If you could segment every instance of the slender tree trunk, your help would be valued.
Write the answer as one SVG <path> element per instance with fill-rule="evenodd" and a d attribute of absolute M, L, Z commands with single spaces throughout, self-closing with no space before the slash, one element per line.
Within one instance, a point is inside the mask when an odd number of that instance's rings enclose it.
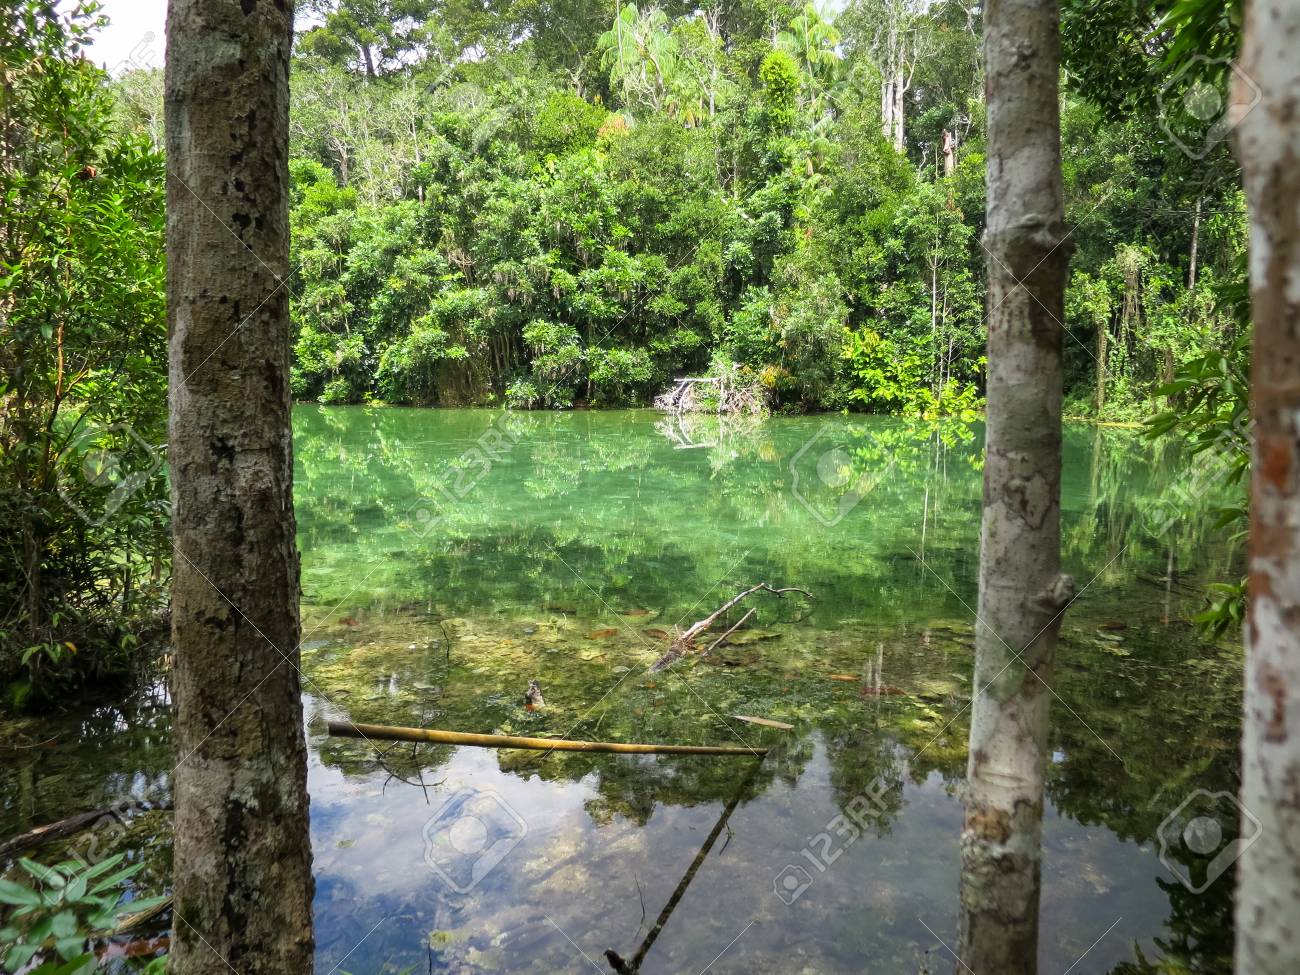
<path fill-rule="evenodd" d="M 892 102 L 890 91 L 890 81 L 887 77 L 882 80 L 881 91 L 881 127 L 882 137 L 887 140 L 891 140 L 892 128 L 890 117 Z"/>
<path fill-rule="evenodd" d="M 1251 839 L 1238 865 L 1236 971 L 1253 975 L 1293 974 L 1300 951 L 1300 722 L 1300 63 L 1295 46 L 1300 36 L 1300 4 L 1293 0 L 1248 0 L 1241 66 L 1258 87 L 1262 100 L 1238 125 L 1239 148 L 1249 209 L 1252 306 L 1255 333 L 1251 391 L 1254 440 L 1252 469 L 1242 803 L 1257 822 L 1242 821 L 1242 839 Z M 1249 104 L 1251 97 L 1239 91 L 1235 103 Z"/>
<path fill-rule="evenodd" d="M 170 398 L 169 444 L 174 536 L 172 615 L 175 662 L 175 919 L 169 971 L 174 975 L 236 971 L 244 975 L 296 975 L 312 971 L 311 873 L 305 748 L 298 672 L 299 590 L 292 493 L 289 370 L 287 152 L 291 4 L 282 0 L 170 0 L 166 72 L 168 297 Z"/>
<path fill-rule="evenodd" d="M 893 121 L 893 142 L 895 150 L 901 154 L 905 150 L 904 109 L 904 97 L 909 86 L 905 80 L 901 68 L 899 73 L 895 79 L 892 87 L 894 102 L 892 117 Z"/>
<path fill-rule="evenodd" d="M 974 690 L 962 850 L 961 918 L 958 953 L 964 966 L 981 973 L 1012 975 L 1036 972 L 1044 770 L 1052 674 L 1060 616 L 1073 594 L 1073 579 L 1060 573 L 1060 507 L 1063 296 L 1068 255 L 1063 214 L 1058 111 L 1059 17 L 1057 0 L 991 0 L 985 10 L 985 49 L 988 120 L 987 224 L 989 325 L 986 458 Z"/>
<path fill-rule="evenodd" d="M 1199 237 L 1202 209 L 1202 198 L 1198 196 L 1195 206 L 1192 227 L 1189 256 L 1188 290 L 1194 292 L 1196 287 Z"/>
<path fill-rule="evenodd" d="M 1109 334 L 1109 319 L 1101 322 L 1098 332 L 1098 338 L 1096 408 L 1099 416 L 1103 410 L 1108 376 L 1107 364 L 1109 352 L 1108 342 Z"/>

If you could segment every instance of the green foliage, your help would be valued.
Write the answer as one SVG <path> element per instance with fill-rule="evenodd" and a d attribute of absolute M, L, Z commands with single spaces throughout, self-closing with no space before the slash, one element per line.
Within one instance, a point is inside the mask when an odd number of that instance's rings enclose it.
<path fill-rule="evenodd" d="M 48 866 L 20 857 L 18 867 L 25 873 L 15 880 L 0 878 L 0 905 L 6 905 L 0 925 L 0 946 L 6 971 L 18 972 L 34 960 L 42 961 L 28 975 L 81 975 L 97 967 L 96 955 L 87 951 L 88 941 L 111 934 L 125 894 L 125 884 L 145 866 L 143 862 L 120 868 L 124 855 L 119 853 L 91 866 L 72 860 Z M 164 897 L 131 900 L 131 911 L 144 911 L 165 901 Z"/>
<path fill-rule="evenodd" d="M 799 87 L 800 74 L 793 58 L 786 51 L 778 49 L 770 52 L 764 59 L 759 71 L 763 111 L 762 115 L 764 131 L 770 136 L 788 134 L 795 121 L 796 97 Z"/>
<path fill-rule="evenodd" d="M 1154 439 L 1178 434 L 1192 462 L 1192 470 L 1203 472 L 1192 480 L 1194 495 L 1196 485 L 1231 490 L 1238 499 L 1217 509 L 1216 528 L 1233 528 L 1235 541 L 1245 537 L 1249 524 L 1246 490 L 1251 457 L 1249 391 L 1251 335 L 1249 327 L 1249 296 L 1244 261 L 1240 262 L 1239 276 L 1217 288 L 1217 297 L 1227 307 L 1240 332 L 1225 351 L 1211 351 L 1182 365 L 1171 382 L 1161 387 L 1159 393 L 1167 398 L 1171 407 L 1147 419 L 1147 434 Z M 1233 582 L 1211 584 L 1207 607 L 1195 620 L 1210 635 L 1217 637 L 1240 629 L 1245 617 L 1246 579 Z M 1182 499 L 1192 504 L 1202 500 L 1194 496 Z"/>
<path fill-rule="evenodd" d="M 811 5 L 724 9 L 618 3 L 612 11 L 573 4 L 450 14 L 435 38 L 425 3 L 320 0 L 323 25 L 309 29 L 295 70 L 292 310 L 298 327 L 293 387 L 298 397 L 330 403 L 508 404 L 522 408 L 645 402 L 677 375 L 704 372 L 717 353 L 763 377 L 779 408 L 900 410 L 924 416 L 978 410 L 983 379 L 985 257 L 979 245 L 984 207 L 979 15 L 959 4 L 852 6 L 836 18 Z M 1161 118 L 1148 100 L 1117 121 L 1077 89 L 1065 101 L 1063 167 L 1077 250 L 1067 300 L 1067 380 L 1071 412 L 1130 419 L 1147 411 L 1172 369 L 1223 345 L 1223 315 L 1211 292 L 1243 248 L 1239 196 L 1219 160 L 1207 178 L 1160 135 Z M 915 58 L 902 152 L 881 132 L 880 87 L 901 56 Z M 1116 12 L 1081 30 L 1096 44 L 1136 29 L 1133 17 Z M 879 337 L 891 360 L 875 363 L 863 346 L 844 356 L 844 330 Z M 1105 73 L 1096 48 L 1070 47 L 1081 72 Z M 370 78 L 362 44 L 382 53 Z M 943 140 L 957 144 L 947 166 L 942 161 Z"/>
<path fill-rule="evenodd" d="M 858 332 L 846 332 L 842 355 L 846 359 L 857 382 L 851 393 L 852 398 L 877 411 L 930 420 L 951 416 L 967 421 L 975 419 L 982 410 L 983 402 L 974 386 L 950 379 L 934 389 L 924 385 L 928 349 L 914 340 L 909 347 L 883 337 L 869 328 Z"/>
<path fill-rule="evenodd" d="M 12 680 L 11 704 L 32 692 L 52 693 L 65 681 L 110 673 L 125 667 L 133 645 L 126 634 L 160 605 L 168 542 L 161 444 L 165 437 L 166 395 L 163 240 L 163 165 L 145 137 L 120 131 L 106 77 L 79 53 L 99 20 L 93 3 L 60 14 L 49 5 L 29 0 L 0 15 L 0 53 L 7 78 L 0 97 L 6 135 L 0 172 L 0 195 L 6 202 L 0 249 L 0 308 L 0 516 L 9 527 L 0 548 L 0 680 Z"/>
<path fill-rule="evenodd" d="M 303 6 L 310 12 L 321 17 L 323 22 L 306 30 L 298 40 L 306 56 L 318 58 L 327 63 L 356 66 L 372 76 L 397 70 L 408 56 L 438 42 L 442 37 L 433 16 L 440 6 L 431 0 L 344 0 L 338 3 L 308 0 Z"/>

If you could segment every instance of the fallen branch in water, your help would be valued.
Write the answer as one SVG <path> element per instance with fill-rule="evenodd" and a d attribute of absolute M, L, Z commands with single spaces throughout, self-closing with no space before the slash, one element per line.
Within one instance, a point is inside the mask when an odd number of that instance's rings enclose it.
<path fill-rule="evenodd" d="M 88 828 L 103 818 L 113 816 L 114 812 L 111 808 L 80 813 L 56 822 L 40 826 L 0 843 L 0 860 L 5 860 L 45 843 L 71 836 Z"/>
<path fill-rule="evenodd" d="M 550 751 L 605 752 L 627 754 L 741 755 L 760 756 L 767 753 L 767 748 L 730 746 L 708 746 L 599 742 L 469 733 L 440 730 L 351 723 L 343 721 L 328 721 L 327 726 L 330 736 L 361 738 L 369 740 L 409 741 L 484 747 Z"/>
<path fill-rule="evenodd" d="M 706 632 L 728 611 L 752 594 L 761 591 L 772 593 L 779 597 L 789 592 L 797 592 L 811 599 L 811 593 L 797 587 L 775 588 L 766 583 L 759 583 L 733 597 L 707 617 L 695 623 L 680 634 L 672 643 L 669 649 L 650 669 L 651 673 L 660 672 L 694 647 L 694 641 Z M 710 650 L 744 622 L 751 614 L 747 614 L 743 619 L 710 645 Z"/>
<path fill-rule="evenodd" d="M 114 936 L 118 936 L 144 926 L 171 909 L 174 901 L 173 895 L 168 895 L 153 906 L 144 910 L 130 914 L 121 916 L 113 932 Z"/>
<path fill-rule="evenodd" d="M 751 608 L 743 615 L 739 621 L 727 630 L 715 640 L 705 649 L 704 654 L 707 655 L 714 649 L 724 642 L 730 635 L 745 624 L 754 614 L 756 610 Z"/>

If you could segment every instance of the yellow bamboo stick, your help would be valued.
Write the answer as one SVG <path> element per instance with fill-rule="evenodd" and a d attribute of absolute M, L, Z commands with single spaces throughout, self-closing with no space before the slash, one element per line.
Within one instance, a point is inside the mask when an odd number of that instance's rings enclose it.
<path fill-rule="evenodd" d="M 702 746 L 601 742 L 470 733 L 441 730 L 353 723 L 344 721 L 328 721 L 327 726 L 330 735 L 375 740 L 405 741 L 515 749 L 648 754 L 737 755 L 759 756 L 766 755 L 768 748 L 723 746 Z"/>

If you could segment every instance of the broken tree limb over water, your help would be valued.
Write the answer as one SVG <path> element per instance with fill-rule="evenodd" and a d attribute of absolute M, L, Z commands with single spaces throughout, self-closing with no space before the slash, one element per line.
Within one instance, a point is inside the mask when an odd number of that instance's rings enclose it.
<path fill-rule="evenodd" d="M 730 746 L 695 746 L 685 745 L 597 742 L 470 733 L 441 730 L 351 723 L 344 721 L 328 721 L 327 725 L 330 736 L 360 738 L 368 740 L 407 741 L 483 747 L 551 751 L 604 752 L 626 754 L 736 755 L 761 756 L 767 753 L 767 748 Z"/>
<path fill-rule="evenodd" d="M 811 599 L 812 595 L 805 590 L 795 587 L 775 588 L 766 583 L 759 583 L 734 596 L 711 614 L 703 619 L 693 624 L 674 639 L 669 649 L 649 670 L 652 674 L 663 670 L 688 651 L 694 648 L 694 642 L 706 632 L 728 611 L 754 593 L 764 591 L 780 596 L 792 592 L 797 592 Z M 710 645 L 709 650 L 715 647 L 752 614 L 752 610 L 744 618 Z"/>

